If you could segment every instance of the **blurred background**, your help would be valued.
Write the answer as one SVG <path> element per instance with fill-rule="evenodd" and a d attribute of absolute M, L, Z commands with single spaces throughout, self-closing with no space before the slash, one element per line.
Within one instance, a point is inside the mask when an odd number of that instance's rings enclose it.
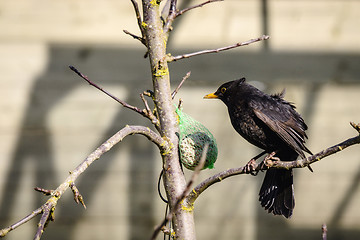
<path fill-rule="evenodd" d="M 143 106 L 138 93 L 152 88 L 148 60 L 143 58 L 145 49 L 139 42 L 124 34 L 123 29 L 139 35 L 135 17 L 130 0 L 66 0 L 62 1 L 22 0 L 11 1 L 1 0 L 0 5 L 0 194 L 0 229 L 26 216 L 48 199 L 32 189 L 36 186 L 55 189 L 79 163 L 98 146 L 126 124 L 141 124 L 150 126 L 149 122 L 132 111 L 123 108 L 111 99 L 90 86 L 68 69 L 68 65 L 74 65 L 92 80 L 132 105 Z M 176 97 L 184 100 L 184 111 L 207 126 L 218 140 L 219 156 L 214 169 L 202 171 L 198 181 L 228 168 L 241 166 L 259 152 L 236 133 L 231 126 L 225 106 L 219 101 L 201 99 L 205 94 L 215 91 L 220 84 L 245 76 L 249 81 L 269 93 L 281 92 L 286 87 L 286 99 L 295 103 L 309 127 L 307 146 L 315 153 L 356 135 L 349 122 L 360 122 L 360 1 L 356 0 L 226 0 L 188 12 L 176 20 L 169 45 L 169 52 L 173 55 L 220 47 L 268 34 L 272 37 L 267 41 L 216 54 L 195 57 L 169 64 L 173 89 L 187 72 L 192 74 Z M 290 220 L 267 214 L 260 206 L 257 195 L 263 178 L 263 172 L 256 177 L 248 175 L 233 177 L 213 186 L 198 199 L 195 205 L 197 239 L 244 239 L 248 240 L 269 239 L 320 239 L 322 223 L 328 224 L 329 239 L 355 239 L 360 235 L 360 146 L 354 146 L 312 165 L 314 173 L 304 169 L 297 169 L 294 174 L 296 205 L 293 216 Z M 85 199 L 86 210 L 74 203 L 70 190 L 59 201 L 54 220 L 46 230 L 43 239 L 147 239 L 164 215 L 165 205 L 157 195 L 157 181 L 161 168 L 161 159 L 156 148 L 140 135 L 127 138 L 91 166 L 76 182 Z M 37 225 L 38 218 L 10 233 L 5 239 L 32 239 Z M 197 4 L 203 1 L 178 0 L 180 9 Z M 185 169 L 188 176 L 192 173 Z"/>

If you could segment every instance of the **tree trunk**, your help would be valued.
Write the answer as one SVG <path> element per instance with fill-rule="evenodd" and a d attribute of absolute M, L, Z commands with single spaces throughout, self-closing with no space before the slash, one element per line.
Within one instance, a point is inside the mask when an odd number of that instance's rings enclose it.
<path fill-rule="evenodd" d="M 143 0 L 143 24 L 150 62 L 154 91 L 154 99 L 160 122 L 160 133 L 169 143 L 172 149 L 168 152 L 162 153 L 164 174 L 164 184 L 169 203 L 170 209 L 174 208 L 175 204 L 179 197 L 183 192 L 186 186 L 186 181 L 180 165 L 178 150 L 178 138 L 176 134 L 178 127 L 174 104 L 172 102 L 170 84 L 170 78 L 168 66 L 166 58 L 166 39 L 160 17 L 159 3 L 155 0 Z M 175 212 L 172 220 L 176 238 L 189 240 L 196 239 L 192 206 L 188 206 L 183 201 Z"/>

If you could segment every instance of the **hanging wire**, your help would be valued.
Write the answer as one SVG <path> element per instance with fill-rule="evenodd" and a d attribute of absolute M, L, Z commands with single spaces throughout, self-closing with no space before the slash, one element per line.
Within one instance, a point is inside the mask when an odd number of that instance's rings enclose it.
<path fill-rule="evenodd" d="M 163 176 L 164 172 L 163 168 L 162 171 L 160 173 L 158 181 L 158 193 L 162 201 L 166 203 L 165 217 L 165 219 L 168 214 L 169 208 L 168 200 L 164 197 L 163 196 L 161 192 L 161 186 L 160 188 L 161 182 L 161 180 Z M 170 234 L 166 234 L 164 232 L 163 239 L 166 240 L 166 237 L 168 235 L 168 238 L 167 239 L 170 240 L 171 238 L 171 230 L 172 224 L 170 220 L 169 223 Z"/>
<path fill-rule="evenodd" d="M 162 201 L 163 201 L 168 204 L 168 200 L 165 198 L 163 196 L 161 192 L 160 186 L 161 180 L 162 177 L 164 172 L 162 168 L 160 175 L 159 174 L 158 185 L 158 193 Z"/>

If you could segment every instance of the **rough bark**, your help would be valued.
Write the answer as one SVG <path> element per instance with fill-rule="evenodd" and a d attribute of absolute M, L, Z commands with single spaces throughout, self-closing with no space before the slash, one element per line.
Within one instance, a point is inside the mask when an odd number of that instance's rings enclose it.
<path fill-rule="evenodd" d="M 145 31 L 145 36 L 150 62 L 151 71 L 154 90 L 154 101 L 160 122 L 160 135 L 169 142 L 170 151 L 163 154 L 164 184 L 170 207 L 171 210 L 176 206 L 176 202 L 183 192 L 186 186 L 186 181 L 180 165 L 178 153 L 178 138 L 176 134 L 178 127 L 174 104 L 172 102 L 169 71 L 166 56 L 166 44 L 167 38 L 164 32 L 160 16 L 159 2 L 152 0 L 143 0 L 143 22 L 142 26 Z M 195 231 L 192 207 L 188 206 L 187 202 L 183 202 L 176 210 L 172 220 L 176 239 L 195 239 Z"/>

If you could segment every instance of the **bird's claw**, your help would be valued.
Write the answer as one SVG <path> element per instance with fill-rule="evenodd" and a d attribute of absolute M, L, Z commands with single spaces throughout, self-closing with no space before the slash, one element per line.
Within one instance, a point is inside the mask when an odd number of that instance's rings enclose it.
<path fill-rule="evenodd" d="M 257 170 L 256 169 L 256 165 L 257 167 L 256 161 L 255 159 L 251 159 L 245 166 L 245 173 L 251 174 L 251 175 L 255 176 L 257 175 L 259 171 Z"/>
<path fill-rule="evenodd" d="M 274 162 L 276 162 L 280 161 L 280 158 L 273 156 L 277 153 L 275 152 L 273 152 L 269 154 L 265 157 L 263 162 L 261 163 L 264 165 L 268 168 L 274 165 Z"/>

